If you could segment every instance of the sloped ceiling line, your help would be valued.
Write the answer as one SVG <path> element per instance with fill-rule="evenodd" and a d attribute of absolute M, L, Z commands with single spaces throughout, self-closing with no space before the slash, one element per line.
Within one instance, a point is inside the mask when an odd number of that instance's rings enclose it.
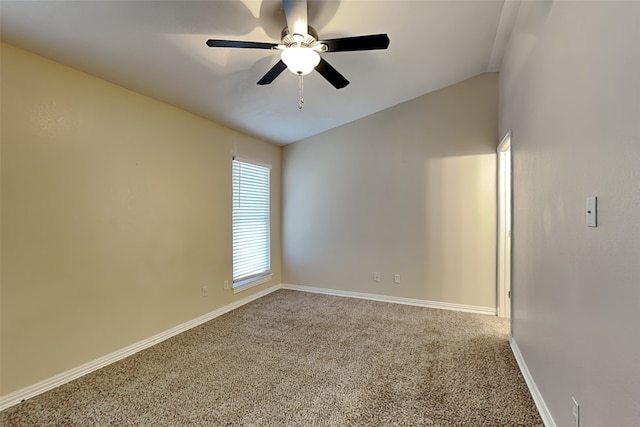
<path fill-rule="evenodd" d="M 262 139 L 281 145 L 297 141 L 488 71 L 497 71 L 517 10 L 517 2 L 498 0 L 474 1 L 420 1 L 410 0 L 321 2 L 310 0 L 310 21 L 325 39 L 366 34 L 387 33 L 392 41 L 387 51 L 326 53 L 326 59 L 352 83 L 337 91 L 315 72 L 305 78 L 305 108 L 297 109 L 297 79 L 285 71 L 269 86 L 255 84 L 277 60 L 277 52 L 245 49 L 209 49 L 204 42 L 209 38 L 225 38 L 242 40 L 279 42 L 279 31 L 287 24 L 278 22 L 281 4 L 272 0 L 208 1 L 30 1 L 2 0 L 0 26 L 2 41 L 33 52 Z"/>

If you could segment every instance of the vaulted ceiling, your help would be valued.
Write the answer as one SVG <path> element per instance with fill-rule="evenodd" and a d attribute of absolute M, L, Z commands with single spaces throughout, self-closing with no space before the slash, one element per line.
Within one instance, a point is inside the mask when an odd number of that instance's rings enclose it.
<path fill-rule="evenodd" d="M 351 82 L 347 87 L 337 90 L 316 72 L 304 77 L 304 109 L 298 110 L 298 78 L 285 70 L 271 85 L 262 86 L 255 84 L 279 59 L 279 51 L 246 49 L 208 48 L 205 43 L 208 38 L 277 42 L 286 23 L 281 0 L 164 1 L 144 0 L 122 1 L 20 1 L 2 0 L 0 4 L 1 34 L 2 41 L 25 49 L 244 132 L 278 144 L 287 144 L 338 126 L 487 71 L 497 71 L 519 6 L 518 1 L 400 0 L 370 0 L 309 1 L 309 22 L 323 39 L 370 34 L 387 33 L 391 41 L 388 50 L 326 53 L 322 56 Z"/>

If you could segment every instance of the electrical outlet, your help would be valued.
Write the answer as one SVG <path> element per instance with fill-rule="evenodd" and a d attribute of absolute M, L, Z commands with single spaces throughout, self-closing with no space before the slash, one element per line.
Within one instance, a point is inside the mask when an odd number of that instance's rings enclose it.
<path fill-rule="evenodd" d="M 376 282 L 380 282 L 381 278 L 380 273 L 378 272 L 374 272 L 373 275 L 373 280 Z"/>
<path fill-rule="evenodd" d="M 202 286 L 202 296 L 203 298 L 208 296 L 208 287 L 206 286 Z"/>
<path fill-rule="evenodd" d="M 573 426 L 576 427 L 580 427 L 580 408 L 578 403 L 575 398 L 576 397 L 572 397 L 572 406 Z"/>
<path fill-rule="evenodd" d="M 224 290 L 228 290 L 229 288 L 229 282 L 228 280 L 224 280 Z"/>
<path fill-rule="evenodd" d="M 401 283 L 401 279 L 400 274 L 394 274 L 394 282 L 395 284 L 399 284 Z"/>

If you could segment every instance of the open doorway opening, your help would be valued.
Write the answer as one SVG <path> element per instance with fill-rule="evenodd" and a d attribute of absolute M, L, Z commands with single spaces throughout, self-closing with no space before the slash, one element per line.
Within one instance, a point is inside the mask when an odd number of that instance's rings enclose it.
<path fill-rule="evenodd" d="M 511 318 L 511 273 L 512 251 L 511 247 L 512 227 L 512 183 L 511 130 L 505 136 L 497 147 L 498 159 L 498 243 L 497 266 L 497 285 L 498 317 Z"/>

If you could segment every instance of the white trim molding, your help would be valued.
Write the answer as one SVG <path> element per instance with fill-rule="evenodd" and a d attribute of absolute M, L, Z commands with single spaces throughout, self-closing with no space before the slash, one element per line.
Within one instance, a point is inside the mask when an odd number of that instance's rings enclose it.
<path fill-rule="evenodd" d="M 82 365 L 7 395 L 0 397 L 0 411 L 74 380 L 99 369 L 130 356 L 163 341 L 213 319 L 273 292 L 282 287 L 278 284 L 260 292 L 253 294 L 165 331 Z"/>
<path fill-rule="evenodd" d="M 488 315 L 496 315 L 496 308 L 449 303 L 408 298 L 374 294 L 338 290 L 308 286 L 304 286 L 292 284 L 281 284 L 282 288 L 285 289 L 339 296 L 363 299 L 408 305 L 423 307 L 449 310 L 465 312 Z"/>
<path fill-rule="evenodd" d="M 272 280 L 272 274 L 270 273 L 264 276 L 254 277 L 250 279 L 247 279 L 237 283 L 234 283 L 233 288 L 233 293 L 235 294 L 267 282 Z M 278 287 L 279 290 L 279 284 Z"/>
<path fill-rule="evenodd" d="M 539 390 L 531 375 L 524 359 L 513 336 L 510 336 L 510 342 L 513 353 L 519 367 L 531 394 L 545 427 L 556 427 L 556 424 Z"/>
<path fill-rule="evenodd" d="M 497 147 L 497 152 L 506 151 L 510 149 L 511 149 L 512 130 L 510 129 L 509 129 Z"/>

